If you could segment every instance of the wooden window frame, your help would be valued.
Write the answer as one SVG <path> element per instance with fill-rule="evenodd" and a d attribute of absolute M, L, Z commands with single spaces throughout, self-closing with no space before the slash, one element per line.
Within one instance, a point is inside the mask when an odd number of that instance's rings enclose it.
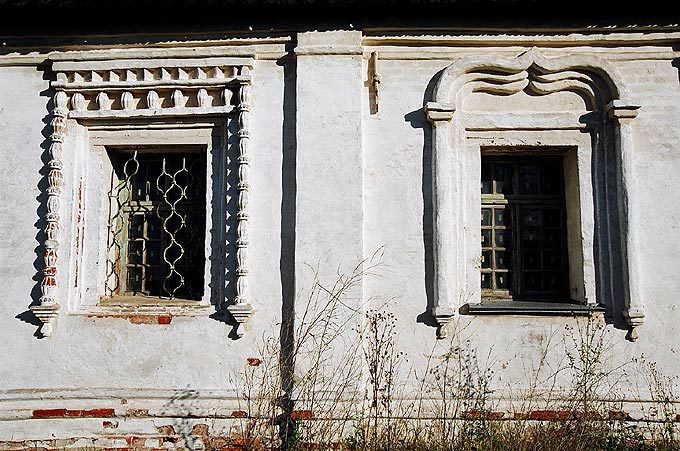
<path fill-rule="evenodd" d="M 573 302 L 569 297 L 569 289 L 566 197 L 563 164 L 563 150 L 558 148 L 535 151 L 511 152 L 483 151 L 481 157 L 481 164 L 510 164 L 512 168 L 512 188 L 510 194 L 497 193 L 495 177 L 491 177 L 490 193 L 481 192 L 481 209 L 491 209 L 489 223 L 485 226 L 483 213 L 481 226 L 482 246 L 482 261 L 480 270 L 483 282 L 484 275 L 488 274 L 490 278 L 488 287 L 482 286 L 482 299 L 489 300 L 536 301 L 547 302 Z M 532 290 L 526 287 L 526 271 L 524 257 L 525 249 L 521 235 L 525 229 L 520 211 L 530 207 L 543 208 L 554 208 L 559 210 L 559 224 L 553 226 L 553 230 L 559 229 L 558 243 L 555 247 L 560 260 L 553 269 L 543 266 L 536 272 L 561 272 L 561 288 L 553 290 L 545 289 Z M 540 168 L 550 159 L 560 159 L 555 164 L 559 164 L 559 179 L 557 188 L 554 193 L 524 194 L 520 192 L 519 164 L 537 163 Z M 511 241 L 510 246 L 495 245 L 496 230 L 510 230 Z M 501 207 L 512 214 L 508 225 L 496 225 L 495 211 Z M 510 263 L 503 268 L 497 268 L 497 252 L 510 252 Z M 509 279 L 505 288 L 496 287 L 496 275 L 506 273 Z M 489 230 L 490 243 L 484 243 L 484 230 Z M 542 236 L 546 228 L 543 224 L 536 228 Z M 546 248 L 541 242 L 538 248 L 542 254 Z M 491 261 L 486 261 L 484 257 L 490 257 Z"/>

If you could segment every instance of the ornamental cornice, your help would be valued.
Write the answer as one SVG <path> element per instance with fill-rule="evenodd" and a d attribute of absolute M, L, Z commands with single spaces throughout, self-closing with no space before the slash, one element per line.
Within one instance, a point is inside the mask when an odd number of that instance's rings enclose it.
<path fill-rule="evenodd" d="M 50 84 L 55 90 L 65 92 L 68 97 L 68 118 L 83 119 L 164 116 L 187 116 L 228 113 L 236 108 L 236 95 L 240 86 L 250 84 L 254 58 L 248 57 L 209 57 L 205 58 L 137 58 L 102 60 L 58 60 L 52 62 L 52 69 L 57 78 Z"/>

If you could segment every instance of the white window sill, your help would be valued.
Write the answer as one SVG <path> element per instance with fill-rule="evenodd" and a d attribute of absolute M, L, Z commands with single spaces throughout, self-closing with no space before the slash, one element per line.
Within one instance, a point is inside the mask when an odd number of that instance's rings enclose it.
<path fill-rule="evenodd" d="M 605 307 L 597 304 L 582 304 L 575 302 L 521 301 L 490 299 L 485 299 L 478 303 L 467 303 L 462 306 L 460 310 L 460 314 L 471 315 L 480 315 L 484 314 L 505 315 L 575 316 L 573 315 L 581 316 L 605 312 Z"/>

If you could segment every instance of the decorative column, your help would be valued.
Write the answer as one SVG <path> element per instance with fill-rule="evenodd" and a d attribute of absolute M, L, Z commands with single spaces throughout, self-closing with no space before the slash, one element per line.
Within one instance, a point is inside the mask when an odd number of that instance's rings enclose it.
<path fill-rule="evenodd" d="M 620 100 L 614 100 L 607 105 L 609 116 L 617 122 L 616 133 L 616 143 L 620 164 L 622 209 L 621 216 L 623 223 L 621 230 L 621 241 L 624 246 L 624 253 L 626 272 L 628 282 L 625 286 L 625 305 L 624 316 L 630 329 L 627 338 L 631 341 L 635 341 L 639 338 L 638 329 L 643 323 L 645 315 L 644 310 L 643 293 L 640 278 L 641 273 L 639 259 L 639 235 L 636 216 L 633 211 L 636 204 L 634 197 L 636 193 L 633 156 L 634 149 L 632 131 L 632 121 L 637 115 L 640 107 Z"/>
<path fill-rule="evenodd" d="M 62 90 L 58 90 L 53 98 L 55 106 L 51 123 L 52 131 L 50 138 L 51 142 L 49 151 L 50 157 L 48 164 L 49 171 L 47 179 L 48 184 L 46 190 L 47 200 L 45 220 L 44 266 L 42 271 L 43 277 L 41 284 L 41 296 L 38 304 L 32 305 L 29 308 L 42 323 L 40 330 L 41 336 L 48 337 L 52 335 L 60 307 L 57 301 L 57 268 L 60 226 L 60 198 L 63 184 L 62 161 L 62 149 L 66 125 L 66 117 L 68 113 L 67 103 L 68 99 L 66 93 Z"/>
<path fill-rule="evenodd" d="M 236 335 L 241 338 L 244 334 L 243 325 L 254 312 L 249 300 L 247 256 L 248 238 L 249 196 L 249 154 L 251 85 L 249 80 L 244 80 L 240 82 L 239 95 L 239 104 L 238 155 L 237 159 L 238 167 L 237 201 L 236 260 L 236 293 L 235 302 L 226 308 L 237 323 Z"/>
<path fill-rule="evenodd" d="M 451 205 L 453 201 L 452 196 L 457 194 L 453 181 L 458 180 L 457 168 L 451 164 L 451 152 L 437 151 L 437 149 L 448 147 L 451 122 L 455 109 L 453 105 L 428 102 L 425 107 L 425 111 L 429 120 L 433 125 L 433 133 L 432 138 L 433 144 L 432 163 L 433 205 L 433 254 L 435 262 L 434 267 L 434 298 L 431 313 L 438 325 L 437 332 L 437 338 L 447 338 L 446 326 L 455 315 L 455 305 L 457 298 L 458 286 L 452 286 L 451 281 L 458 285 L 457 280 L 464 268 L 456 268 L 455 257 L 460 237 L 450 235 L 459 229 L 459 205 Z"/>

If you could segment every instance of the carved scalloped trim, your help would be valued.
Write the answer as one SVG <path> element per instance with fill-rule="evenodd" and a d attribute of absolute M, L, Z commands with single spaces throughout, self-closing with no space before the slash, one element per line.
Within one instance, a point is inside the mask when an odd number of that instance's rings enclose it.
<path fill-rule="evenodd" d="M 171 117 L 231 113 L 238 105 L 232 103 L 241 85 L 251 83 L 252 58 L 185 58 L 181 59 L 134 59 L 81 61 L 55 61 L 52 68 L 57 75 L 52 87 L 66 93 L 69 97 L 68 101 L 69 117 L 77 119 L 86 119 L 167 116 Z"/>

